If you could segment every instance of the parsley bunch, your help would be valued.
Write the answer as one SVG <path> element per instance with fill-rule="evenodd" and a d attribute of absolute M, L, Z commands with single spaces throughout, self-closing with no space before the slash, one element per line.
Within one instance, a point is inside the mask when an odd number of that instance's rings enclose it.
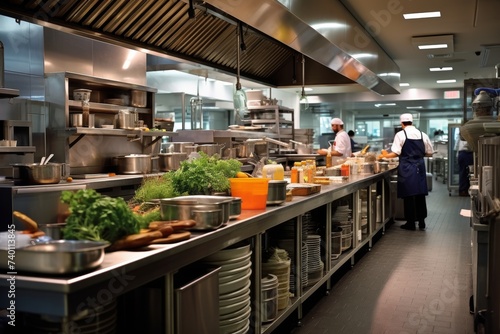
<path fill-rule="evenodd" d="M 78 240 L 107 241 L 111 243 L 127 235 L 134 234 L 139 232 L 139 223 L 136 215 L 132 212 L 123 198 L 119 197 L 114 198 L 101 195 L 91 188 L 74 192 L 70 191 L 63 191 L 61 195 L 61 201 L 69 205 L 69 209 L 71 213 L 66 220 L 66 225 L 63 231 L 65 239 Z"/>

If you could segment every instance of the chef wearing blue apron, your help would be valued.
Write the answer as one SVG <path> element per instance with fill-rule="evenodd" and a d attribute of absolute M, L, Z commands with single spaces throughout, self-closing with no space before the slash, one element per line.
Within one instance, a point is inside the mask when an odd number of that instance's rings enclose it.
<path fill-rule="evenodd" d="M 398 198 L 402 198 L 404 202 L 404 210 L 406 223 L 400 227 L 407 230 L 416 230 L 415 222 L 418 221 L 420 230 L 424 230 L 426 226 L 425 219 L 427 216 L 427 210 L 425 197 L 428 193 L 426 177 L 426 171 L 424 159 L 425 156 L 432 156 L 433 152 L 433 148 L 432 143 L 427 135 L 416 128 L 413 124 L 413 119 L 412 115 L 407 113 L 400 116 L 400 121 L 403 129 L 396 134 L 391 149 L 392 152 L 383 151 L 379 158 L 392 158 L 399 157 L 398 175 L 397 184 L 397 192 Z"/>

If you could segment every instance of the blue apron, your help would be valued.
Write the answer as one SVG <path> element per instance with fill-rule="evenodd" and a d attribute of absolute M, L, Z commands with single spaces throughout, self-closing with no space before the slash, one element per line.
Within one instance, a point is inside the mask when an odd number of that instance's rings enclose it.
<path fill-rule="evenodd" d="M 397 190 L 398 198 L 402 198 L 410 196 L 421 195 L 428 195 L 428 190 L 427 186 L 425 165 L 423 157 L 425 156 L 425 146 L 422 134 L 420 139 L 409 139 L 406 135 L 406 133 L 403 129 L 406 139 L 403 145 L 401 153 L 399 157 L 398 175 Z"/>

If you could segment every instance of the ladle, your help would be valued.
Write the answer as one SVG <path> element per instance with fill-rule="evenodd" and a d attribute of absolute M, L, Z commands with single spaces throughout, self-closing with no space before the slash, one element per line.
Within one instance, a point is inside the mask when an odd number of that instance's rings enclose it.
<path fill-rule="evenodd" d="M 48 163 L 50 160 L 54 155 L 55 154 L 50 154 L 47 158 L 43 164 L 45 165 L 48 164 Z"/>
<path fill-rule="evenodd" d="M 46 157 L 44 156 L 41 158 L 40 165 L 44 165 Z"/>

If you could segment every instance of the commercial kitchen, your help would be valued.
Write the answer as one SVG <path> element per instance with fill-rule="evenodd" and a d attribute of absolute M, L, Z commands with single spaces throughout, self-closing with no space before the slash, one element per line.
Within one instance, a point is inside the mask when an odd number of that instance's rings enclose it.
<path fill-rule="evenodd" d="M 391 245 L 402 248 L 401 238 L 413 238 L 397 227 L 404 216 L 402 201 L 396 194 L 398 159 L 380 159 L 380 150 L 389 148 L 395 133 L 400 130 L 399 116 L 406 108 L 388 114 L 353 112 L 337 102 L 349 99 L 353 105 L 369 96 L 377 96 L 381 107 L 389 96 L 400 93 L 400 68 L 372 37 L 367 37 L 362 49 L 377 56 L 366 61 L 352 55 L 360 30 L 366 30 L 342 3 L 322 1 L 320 6 L 265 0 L 250 3 L 221 1 L 51 1 L 43 3 L 10 0 L 0 4 L 0 192 L 1 196 L 0 333 L 115 333 L 127 330 L 151 333 L 187 333 L 378 332 L 368 324 L 328 329 L 331 320 L 321 320 L 322 310 L 353 304 L 350 296 L 337 300 L 337 291 L 353 289 L 343 280 L 363 265 L 376 267 L 373 249 L 397 236 L 399 240 Z M 429 209 L 444 212 L 407 244 L 421 245 L 419 240 L 451 222 L 445 208 L 451 208 L 461 225 L 459 240 L 466 239 L 468 265 L 466 294 L 459 304 L 469 306 L 470 318 L 462 328 L 453 322 L 448 329 L 434 317 L 433 327 L 403 323 L 398 330 L 419 333 L 473 331 L 499 333 L 498 247 L 499 179 L 495 166 L 500 163 L 499 74 L 463 80 L 463 88 L 447 92 L 462 107 L 458 110 L 423 113 L 410 109 L 416 124 L 433 139 L 434 157 L 425 158 Z M 71 245 L 69 224 L 80 218 L 71 209 L 79 195 L 110 202 L 114 209 L 101 222 L 135 216 L 137 207 L 152 206 L 159 217 L 138 228 L 112 243 L 82 241 L 87 248 L 62 251 L 53 247 Z M 222 193 L 212 182 L 209 194 L 171 190 L 188 179 L 187 168 L 197 163 L 215 163 L 233 174 L 224 178 Z M 355 142 L 365 149 L 337 165 L 316 151 L 330 145 L 335 136 L 329 126 L 332 117 L 341 117 L 346 130 L 355 129 Z M 458 192 L 459 176 L 456 146 L 463 138 L 474 153 L 474 163 L 468 169 L 470 186 L 465 196 Z M 327 11 L 354 29 L 340 39 L 314 26 L 315 19 L 323 17 Z M 344 94 L 341 90 L 323 99 L 307 92 L 306 87 L 353 86 L 358 93 Z M 151 198 L 137 202 L 146 187 L 176 195 L 170 198 Z M 147 244 L 136 246 L 139 238 L 120 244 L 128 236 L 152 235 Z M 191 187 L 207 184 L 209 165 L 205 165 L 205 179 L 191 182 Z M 291 177 L 298 169 L 307 182 L 293 183 Z M 355 303 L 353 312 L 372 312 Z M 9 248 L 14 234 L 17 247 Z M 35 230 L 26 229 L 33 220 Z M 406 266 L 399 271 L 415 271 Z"/>

